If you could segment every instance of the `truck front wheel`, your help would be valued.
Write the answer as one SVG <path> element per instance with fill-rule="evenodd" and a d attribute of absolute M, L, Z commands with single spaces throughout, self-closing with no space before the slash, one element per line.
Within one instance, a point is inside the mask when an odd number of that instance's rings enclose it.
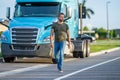
<path fill-rule="evenodd" d="M 80 54 L 79 52 L 73 52 L 73 57 L 75 58 L 79 58 Z"/>
<path fill-rule="evenodd" d="M 15 58 L 16 57 L 4 57 L 4 62 L 11 63 L 9 62 L 14 62 Z"/>
<path fill-rule="evenodd" d="M 52 60 L 53 64 L 57 64 L 57 63 L 56 59 L 53 58 Z"/>

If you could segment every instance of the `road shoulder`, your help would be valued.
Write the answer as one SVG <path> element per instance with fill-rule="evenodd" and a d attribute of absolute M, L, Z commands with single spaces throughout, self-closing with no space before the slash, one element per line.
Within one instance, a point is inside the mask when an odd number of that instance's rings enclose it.
<path fill-rule="evenodd" d="M 115 51 L 120 49 L 120 47 L 116 47 L 116 48 L 109 49 L 107 50 L 103 50 L 99 52 L 90 53 L 90 56 L 97 56 L 102 54 L 106 54 L 110 52 Z"/>

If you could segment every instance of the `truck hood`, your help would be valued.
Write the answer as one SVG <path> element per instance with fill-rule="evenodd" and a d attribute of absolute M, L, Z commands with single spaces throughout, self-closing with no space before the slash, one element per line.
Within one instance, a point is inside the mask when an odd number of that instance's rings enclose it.
<path fill-rule="evenodd" d="M 33 17 L 29 18 L 25 17 L 27 18 L 15 18 L 12 20 L 11 21 L 9 26 L 11 27 L 9 28 L 18 27 L 33 27 L 42 28 L 51 24 L 57 20 L 57 18 L 55 17 L 38 17 L 40 18 Z"/>

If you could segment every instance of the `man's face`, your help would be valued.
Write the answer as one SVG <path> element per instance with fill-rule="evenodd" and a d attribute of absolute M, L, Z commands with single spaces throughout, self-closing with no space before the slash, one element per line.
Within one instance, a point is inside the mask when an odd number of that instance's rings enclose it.
<path fill-rule="evenodd" d="M 58 20 L 61 22 L 65 21 L 64 20 L 64 15 L 60 14 L 62 15 L 59 15 Z"/>

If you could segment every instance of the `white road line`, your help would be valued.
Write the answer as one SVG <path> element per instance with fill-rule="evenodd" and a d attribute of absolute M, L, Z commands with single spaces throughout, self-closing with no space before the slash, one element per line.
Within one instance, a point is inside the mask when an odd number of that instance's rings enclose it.
<path fill-rule="evenodd" d="M 31 67 L 23 68 L 14 70 L 3 72 L 0 73 L 0 77 L 3 77 L 13 75 L 19 73 L 25 72 L 37 69 L 46 67 L 52 64 L 46 64 L 42 65 L 40 64 L 41 65 L 36 65 Z M 75 59 L 68 59 L 66 60 L 64 61 L 66 62 L 71 61 Z"/>
<path fill-rule="evenodd" d="M 66 75 L 59 77 L 53 80 L 60 80 L 68 77 L 79 73 L 85 71 L 89 69 L 94 68 L 107 63 L 120 59 L 120 57 L 115 58 L 104 62 L 102 62 L 97 64 L 89 67 L 84 68 L 79 70 Z"/>
<path fill-rule="evenodd" d="M 68 58 L 70 59 L 65 59 L 64 62 L 72 61 L 76 59 L 77 58 Z"/>
<path fill-rule="evenodd" d="M 15 74 L 24 72 L 37 69 L 49 66 L 51 64 L 45 64 L 47 65 L 43 64 L 45 65 L 38 65 L 30 67 L 18 69 L 9 71 L 3 72 L 0 73 L 0 77 L 3 77 Z"/>

